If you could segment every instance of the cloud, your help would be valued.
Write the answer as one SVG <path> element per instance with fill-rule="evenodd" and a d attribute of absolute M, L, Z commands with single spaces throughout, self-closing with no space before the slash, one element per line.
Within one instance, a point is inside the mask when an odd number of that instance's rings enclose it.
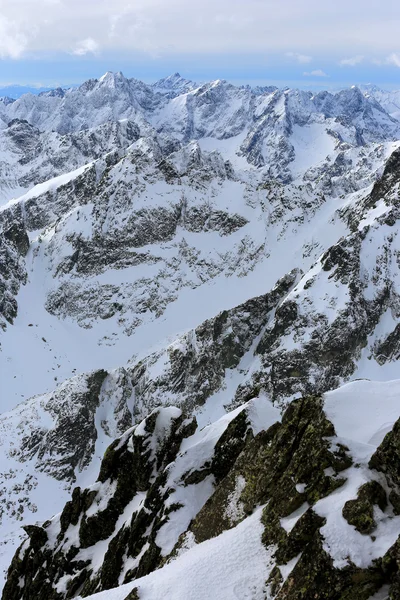
<path fill-rule="evenodd" d="M 361 55 L 357 55 L 349 58 L 343 59 L 338 63 L 342 66 L 347 66 L 354 67 L 359 64 L 363 62 L 365 56 Z"/>
<path fill-rule="evenodd" d="M 89 53 L 95 54 L 99 52 L 100 47 L 98 43 L 92 38 L 87 38 L 84 40 L 80 41 L 72 52 L 72 54 L 79 56 L 83 56 Z"/>
<path fill-rule="evenodd" d="M 303 74 L 304 76 L 321 77 L 329 77 L 323 70 L 319 69 L 308 72 L 304 72 Z"/>
<path fill-rule="evenodd" d="M 400 54 L 394 53 L 393 53 L 386 57 L 386 63 L 389 64 L 396 66 L 400 68 Z"/>
<path fill-rule="evenodd" d="M 17 59 L 22 55 L 28 43 L 28 39 L 26 35 L 19 30 L 18 24 L 0 15 L 0 58 L 8 58 Z"/>
<path fill-rule="evenodd" d="M 385 10 L 374 0 L 336 0 L 335 4 L 316 0 L 289 0 L 279 3 L 274 0 L 198 0 L 195 12 L 188 0 L 71 0 L 0 0 L 0 56 L 17 58 L 26 53 L 37 55 L 76 51 L 80 57 L 93 52 L 93 48 L 82 43 L 94 39 L 104 55 L 108 52 L 128 56 L 137 53 L 187 56 L 191 55 L 251 56 L 281 57 L 287 53 L 287 39 L 299 52 L 289 52 L 286 57 L 299 64 L 309 64 L 313 55 L 338 63 L 338 47 L 345 57 L 391 56 L 398 38 L 398 24 L 400 20 L 400 3 L 391 2 Z"/>
<path fill-rule="evenodd" d="M 380 66 L 385 66 L 390 65 L 395 66 L 400 68 L 400 54 L 394 52 L 387 56 L 383 59 L 374 58 L 371 62 L 375 65 Z"/>
<path fill-rule="evenodd" d="M 313 57 L 306 55 L 292 52 L 288 52 L 284 55 L 290 58 L 291 58 L 295 59 L 298 63 L 302 64 L 306 64 L 311 62 Z"/>

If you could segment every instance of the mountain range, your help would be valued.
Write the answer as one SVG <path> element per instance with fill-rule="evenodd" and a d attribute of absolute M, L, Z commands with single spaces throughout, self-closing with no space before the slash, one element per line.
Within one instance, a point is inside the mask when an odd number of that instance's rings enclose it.
<path fill-rule="evenodd" d="M 334 93 L 233 85 L 221 79 L 199 85 L 176 74 L 151 85 L 111 72 L 76 87 L 0 99 L 0 345 L 2 408 L 0 416 L 0 566 L 4 575 L 3 600 L 63 600 L 69 598 L 120 600 L 196 599 L 241 600 L 386 600 L 400 599 L 400 371 L 400 203 L 400 92 L 385 92 L 373 86 L 354 87 Z"/>

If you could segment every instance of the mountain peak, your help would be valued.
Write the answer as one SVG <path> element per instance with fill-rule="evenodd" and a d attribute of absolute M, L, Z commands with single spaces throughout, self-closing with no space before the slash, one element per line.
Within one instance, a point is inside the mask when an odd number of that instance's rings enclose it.
<path fill-rule="evenodd" d="M 116 72 L 108 71 L 103 75 L 103 76 L 98 79 L 99 83 L 103 86 L 110 87 L 114 87 L 119 83 L 127 81 L 125 77 L 121 71 Z"/>
<path fill-rule="evenodd" d="M 195 88 L 197 86 L 193 81 L 183 78 L 178 71 L 172 74 L 155 82 L 152 87 L 155 91 L 164 95 L 168 97 L 173 97 L 180 94 L 185 93 Z"/>
<path fill-rule="evenodd" d="M 65 95 L 65 91 L 63 88 L 59 87 L 57 88 L 39 93 L 39 96 L 44 97 L 56 97 L 63 98 Z"/>

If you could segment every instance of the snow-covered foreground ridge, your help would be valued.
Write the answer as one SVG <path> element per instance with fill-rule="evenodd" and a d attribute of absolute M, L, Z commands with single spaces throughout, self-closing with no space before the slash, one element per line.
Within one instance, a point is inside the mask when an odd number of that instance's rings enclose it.
<path fill-rule="evenodd" d="M 359 380 L 327 394 L 323 400 L 314 396 L 298 399 L 282 415 L 266 398 L 253 399 L 202 430 L 197 427 L 196 418 L 186 418 L 180 409 L 172 407 L 156 409 L 145 420 L 116 439 L 105 454 L 96 483 L 87 489 L 76 488 L 62 512 L 41 526 L 26 526 L 29 537 L 15 555 L 4 591 L 4 598 L 41 598 L 56 599 L 76 597 L 160 599 L 164 597 L 204 599 L 211 591 L 218 598 L 298 598 L 298 589 L 307 590 L 303 597 L 368 598 L 389 585 L 394 599 L 400 570 L 397 561 L 400 525 L 398 484 L 399 436 L 398 404 L 400 381 L 377 384 Z M 98 589 L 107 591 L 91 596 Z"/>
<path fill-rule="evenodd" d="M 60 90 L 0 103 L 0 323 L 1 364 L 0 469 L 1 568 L 6 570 L 18 546 L 3 593 L 4 600 L 61 600 L 100 593 L 99 598 L 282 598 L 397 598 L 400 497 L 398 422 L 400 416 L 399 241 L 400 124 L 396 111 L 397 96 L 354 88 L 334 94 L 233 86 L 221 80 L 198 86 L 175 75 L 152 86 L 109 73 L 68 92 Z"/>

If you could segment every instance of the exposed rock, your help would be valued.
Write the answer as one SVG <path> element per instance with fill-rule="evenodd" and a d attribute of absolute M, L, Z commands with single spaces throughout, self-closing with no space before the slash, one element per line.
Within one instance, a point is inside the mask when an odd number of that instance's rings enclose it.
<path fill-rule="evenodd" d="M 343 569 L 334 569 L 331 557 L 324 551 L 321 537 L 318 533 L 304 549 L 299 560 L 276 596 L 276 600 L 292 600 L 296 599 L 309 600 L 316 598 L 322 598 L 328 600 L 367 600 L 385 584 L 385 578 L 380 568 L 361 569 L 351 565 Z"/>
<path fill-rule="evenodd" d="M 3 230 L 0 229 L 0 328 L 4 330 L 8 324 L 12 324 L 18 312 L 18 306 L 16 298 L 21 285 L 25 284 L 27 277 L 25 262 L 23 259 L 27 252 L 29 247 L 29 239 L 21 219 L 16 219 L 14 223 L 10 225 Z"/>
<path fill-rule="evenodd" d="M 347 449 L 337 441 L 332 423 L 325 417 L 321 398 L 309 397 L 294 401 L 284 413 L 282 421 L 254 436 L 251 423 L 251 403 L 228 422 L 215 444 L 211 454 L 198 470 L 194 481 L 189 482 L 187 473 L 181 473 L 180 479 L 170 478 L 186 454 L 180 449 L 182 440 L 189 449 L 189 441 L 196 429 L 195 421 L 185 420 L 180 410 L 172 408 L 156 410 L 138 426 L 129 430 L 109 447 L 103 459 L 98 481 L 93 487 L 85 490 L 76 489 L 61 515 L 39 527 L 26 528 L 30 538 L 18 551 L 10 568 L 3 600 L 19 599 L 21 580 L 27 597 L 56 600 L 88 595 L 143 577 L 177 556 L 191 535 L 199 543 L 232 528 L 263 504 L 263 542 L 271 551 L 275 565 L 265 583 L 270 599 L 292 599 L 367 600 L 384 585 L 389 585 L 391 597 L 396 598 L 399 577 L 398 542 L 368 568 L 360 568 L 350 562 L 343 568 L 338 568 L 324 546 L 321 530 L 326 522 L 313 507 L 343 485 L 346 479 L 339 475 L 353 464 Z M 181 536 L 172 552 L 162 553 L 159 534 L 183 504 L 167 504 L 178 486 L 204 485 L 208 476 L 215 480 L 215 489 Z M 374 479 L 359 488 L 357 500 L 349 500 L 344 505 L 342 513 L 364 533 L 370 532 L 370 510 L 375 504 L 385 511 L 387 504 L 385 491 Z M 82 560 L 82 550 L 88 558 L 100 540 L 108 540 L 100 570 L 94 569 L 91 559 Z M 285 518 L 299 514 L 292 528 L 286 529 Z M 59 593 L 55 589 L 61 578 L 65 584 L 65 592 Z M 140 598 L 140 585 L 127 598 Z M 281 576 L 288 564 L 293 564 L 288 576 Z M 204 453 L 197 441 L 194 447 L 196 452 Z"/>
<path fill-rule="evenodd" d="M 312 397 L 293 402 L 284 414 L 281 425 L 276 424 L 247 443 L 234 465 L 195 519 L 191 527 L 197 541 L 201 542 L 212 537 L 233 526 L 247 514 L 251 514 L 256 506 L 267 503 L 263 518 L 265 529 L 264 539 L 266 544 L 275 544 L 285 534 L 279 524 L 279 519 L 285 517 L 293 512 L 306 502 L 311 505 L 343 484 L 346 480 L 336 475 L 351 464 L 351 460 L 343 448 L 331 452 L 326 436 L 334 436 L 333 426 L 324 416 L 320 399 Z M 235 501 L 241 510 L 231 511 L 226 508 L 234 497 L 240 481 L 244 482 Z M 325 476 L 325 470 L 329 465 L 334 470 L 335 476 Z M 305 491 L 301 493 L 296 490 L 296 483 L 305 483 Z"/>
<path fill-rule="evenodd" d="M 384 472 L 388 478 L 391 485 L 394 485 L 396 490 L 398 490 L 400 485 L 399 461 L 400 459 L 400 418 L 394 425 L 392 430 L 386 435 L 383 441 L 371 458 L 369 464 L 370 468 L 371 468 Z"/>
<path fill-rule="evenodd" d="M 60 392 L 61 397 L 69 396 L 73 409 L 72 415 L 69 404 L 62 405 L 61 398 L 55 396 L 48 403 L 46 408 L 57 424 L 49 431 L 37 430 L 23 438 L 20 459 L 25 460 L 35 457 L 38 468 L 52 474 L 55 478 L 73 482 L 75 478 L 75 469 L 82 470 L 89 464 L 93 453 L 97 435 L 97 431 L 94 420 L 96 411 L 100 402 L 99 398 L 101 387 L 108 372 L 100 370 L 89 375 L 83 385 L 83 390 L 79 385 L 74 393 L 64 385 Z M 48 456 L 48 448 L 53 448 L 54 456 Z"/>
<path fill-rule="evenodd" d="M 152 408 L 168 394 L 175 404 L 182 404 L 189 409 L 202 404 L 223 385 L 226 369 L 236 368 L 245 353 L 249 350 L 267 322 L 270 314 L 295 283 L 299 275 L 298 271 L 294 270 L 281 279 L 268 294 L 255 298 L 231 310 L 222 312 L 214 318 L 207 321 L 178 340 L 161 353 L 157 353 L 138 363 L 131 371 L 135 389 L 136 399 L 148 408 Z M 152 371 L 158 363 L 164 363 L 162 375 L 153 376 Z M 253 397 L 259 395 L 254 392 Z"/>
<path fill-rule="evenodd" d="M 376 528 L 376 523 L 374 519 L 374 506 L 377 504 L 382 511 L 386 508 L 387 504 L 386 492 L 379 483 L 375 481 L 371 481 L 360 487 L 357 493 L 357 499 L 347 501 L 343 508 L 343 515 L 347 522 L 355 527 L 360 533 L 369 534 Z"/>

